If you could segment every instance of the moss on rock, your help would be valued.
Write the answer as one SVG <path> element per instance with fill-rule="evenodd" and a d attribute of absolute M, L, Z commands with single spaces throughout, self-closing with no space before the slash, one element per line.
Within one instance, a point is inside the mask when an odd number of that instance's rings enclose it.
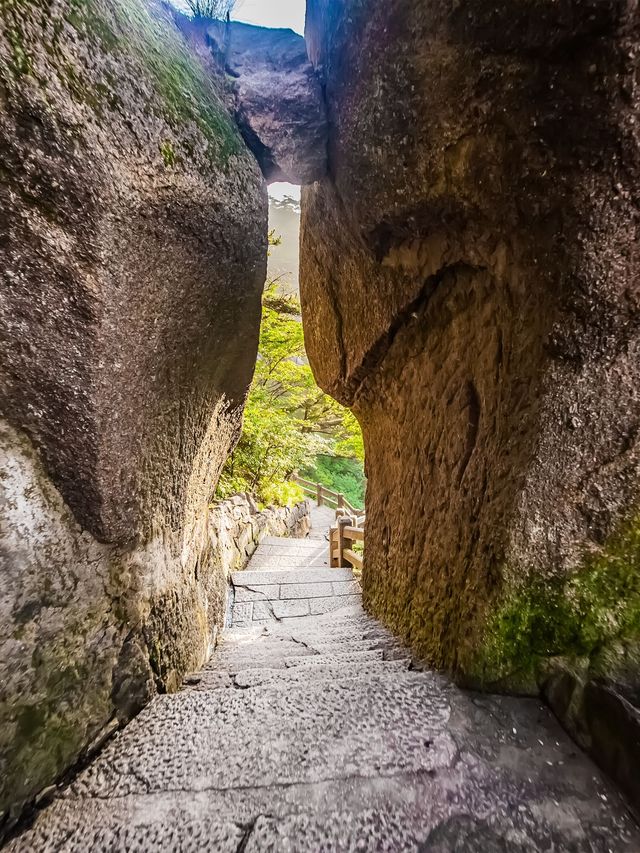
<path fill-rule="evenodd" d="M 176 130 L 191 126 L 205 138 L 209 160 L 218 166 L 226 166 L 230 157 L 244 153 L 244 144 L 233 120 L 222 100 L 215 80 L 191 51 L 172 21 L 169 7 L 151 0 L 73 0 L 66 4 L 53 4 L 44 0 L 2 0 L 0 7 L 0 27 L 11 49 L 8 71 L 18 84 L 24 75 L 33 76 L 43 88 L 47 87 L 48 69 L 38 66 L 37 50 L 29 42 L 30 25 L 37 24 L 43 33 L 42 49 L 62 82 L 76 102 L 85 103 L 102 119 L 107 110 L 121 109 L 118 76 L 107 72 L 105 58 L 111 57 L 127 78 L 135 64 L 148 80 L 153 90 L 146 93 L 149 110 Z M 96 81 L 94 70 L 70 57 L 65 41 L 69 29 L 73 30 L 74 37 L 94 48 L 94 56 L 103 72 L 103 81 Z"/>
<path fill-rule="evenodd" d="M 640 638 L 640 517 L 635 517 L 614 534 L 598 554 L 586 554 L 582 565 L 574 574 L 547 578 L 533 575 L 526 585 L 515 591 L 488 621 L 484 641 L 471 669 L 483 686 L 511 686 L 515 684 L 537 685 L 541 662 L 553 657 L 607 659 L 606 648 Z"/>

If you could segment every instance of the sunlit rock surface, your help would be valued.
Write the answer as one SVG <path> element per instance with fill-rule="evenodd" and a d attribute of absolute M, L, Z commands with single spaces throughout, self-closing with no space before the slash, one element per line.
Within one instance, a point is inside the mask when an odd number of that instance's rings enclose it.
<path fill-rule="evenodd" d="M 220 470 L 239 433 L 242 406 L 255 361 L 266 258 L 266 194 L 263 179 L 224 102 L 224 84 L 194 57 L 165 6 L 140 0 L 93 0 L 79 4 L 34 1 L 2 4 L 0 19 L 0 449 L 0 628 L 0 812 L 21 803 L 45 787 L 116 720 L 134 714 L 155 691 L 175 689 L 184 672 L 204 662 L 224 615 L 225 577 L 212 557 L 207 525 L 208 503 Z"/>
<path fill-rule="evenodd" d="M 393 2 L 343 3 L 310 0 L 306 21 L 310 57 L 323 76 L 330 127 L 331 176 L 303 192 L 301 292 L 310 361 L 321 386 L 355 410 L 364 430 L 368 481 L 364 598 L 366 605 L 430 661 L 470 683 L 514 691 L 547 691 L 566 724 L 613 772 L 617 767 L 629 788 L 629 763 L 616 760 L 636 743 L 610 720 L 582 690 L 585 683 L 602 678 L 618 704 L 638 702 L 640 607 L 640 445 L 640 268 L 637 197 L 640 174 L 638 88 L 638 17 L 632 8 L 614 1 L 598 3 Z"/>

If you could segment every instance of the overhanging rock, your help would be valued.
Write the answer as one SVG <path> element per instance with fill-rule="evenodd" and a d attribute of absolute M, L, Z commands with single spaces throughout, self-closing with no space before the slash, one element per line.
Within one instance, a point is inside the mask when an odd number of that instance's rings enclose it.
<path fill-rule="evenodd" d="M 206 38 L 215 56 L 224 57 L 227 72 L 234 80 L 237 121 L 245 140 L 257 158 L 267 181 L 287 181 L 297 184 L 310 184 L 325 176 L 327 167 L 327 121 L 322 89 L 318 78 L 308 58 L 304 39 L 290 29 L 268 29 L 240 23 L 218 24 L 210 22 L 206 31 Z"/>

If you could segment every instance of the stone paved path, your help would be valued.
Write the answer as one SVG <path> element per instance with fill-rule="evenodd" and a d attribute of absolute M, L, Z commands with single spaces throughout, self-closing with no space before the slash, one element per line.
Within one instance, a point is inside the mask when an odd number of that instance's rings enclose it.
<path fill-rule="evenodd" d="M 407 652 L 362 610 L 355 580 L 345 570 L 330 570 L 322 563 L 326 545 L 323 529 L 314 541 L 267 539 L 256 553 L 249 570 L 235 577 L 235 620 L 206 670 L 190 678 L 181 693 L 156 698 L 37 819 L 32 829 L 10 843 L 10 851 L 164 851 L 435 851 L 439 853 L 640 852 L 640 834 L 611 785 L 565 735 L 545 707 L 536 701 L 466 694 L 437 674 L 413 670 Z"/>

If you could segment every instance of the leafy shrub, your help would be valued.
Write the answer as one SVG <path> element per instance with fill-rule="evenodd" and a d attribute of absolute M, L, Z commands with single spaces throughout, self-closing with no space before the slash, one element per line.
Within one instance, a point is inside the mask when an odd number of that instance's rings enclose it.
<path fill-rule="evenodd" d="M 298 488 L 286 482 L 293 472 L 314 465 L 316 459 L 335 456 L 362 457 L 362 437 L 358 423 L 351 412 L 323 393 L 316 384 L 306 358 L 299 300 L 294 296 L 282 294 L 274 282 L 265 289 L 259 350 L 254 379 L 245 408 L 243 430 L 239 444 L 227 462 L 218 486 L 218 495 L 224 498 L 235 492 L 251 492 L 263 503 L 285 503 L 302 498 Z M 357 487 L 362 481 L 356 474 L 353 486 L 343 493 L 358 494 Z M 356 463 L 356 471 L 362 469 L 362 463 Z"/>
<path fill-rule="evenodd" d="M 292 482 L 278 482 L 265 485 L 262 490 L 262 499 L 266 505 L 292 506 L 304 500 L 305 496 L 303 491 L 300 486 Z"/>
<path fill-rule="evenodd" d="M 300 472 L 302 477 L 313 482 L 319 482 L 329 489 L 344 495 L 348 502 L 356 508 L 364 508 L 366 481 L 362 461 L 358 458 L 350 458 L 342 456 L 318 455 L 313 463 L 302 468 Z"/>

